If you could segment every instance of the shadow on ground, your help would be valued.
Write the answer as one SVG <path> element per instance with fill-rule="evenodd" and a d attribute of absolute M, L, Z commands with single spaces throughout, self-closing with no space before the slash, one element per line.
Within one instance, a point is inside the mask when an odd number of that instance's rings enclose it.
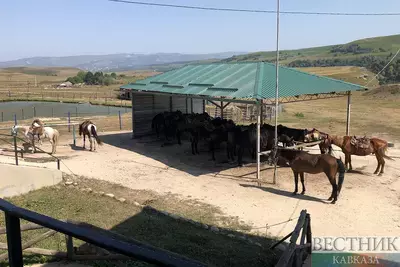
<path fill-rule="evenodd" d="M 216 161 L 212 160 L 211 155 L 205 142 L 199 142 L 199 155 L 192 155 L 190 143 L 185 140 L 182 141 L 182 145 L 178 145 L 176 141 L 171 141 L 171 143 L 166 145 L 163 140 L 158 140 L 154 135 L 136 139 L 131 139 L 132 133 L 121 133 L 119 134 L 102 135 L 101 138 L 104 143 L 120 148 L 125 149 L 156 160 L 170 167 L 175 168 L 195 176 L 218 173 L 228 169 L 238 168 L 234 170 L 241 170 L 240 173 L 246 172 L 246 169 L 238 167 L 237 161 L 228 163 L 225 144 L 222 144 L 215 152 Z M 253 162 L 247 155 L 249 154 L 246 150 L 244 159 L 244 163 L 247 164 Z M 247 174 L 239 174 L 234 176 L 239 179 Z M 264 156 L 261 160 L 267 160 Z"/>
<path fill-rule="evenodd" d="M 142 244 L 155 247 L 172 252 L 203 263 L 207 266 L 225 266 L 240 267 L 245 266 L 249 267 L 274 266 L 278 260 L 282 252 L 277 249 L 269 251 L 269 247 L 277 240 L 269 238 L 240 233 L 235 231 L 222 229 L 217 233 L 206 229 L 199 223 L 195 224 L 189 222 L 178 220 L 153 208 L 145 207 L 141 212 L 113 227 L 110 232 L 93 226 L 84 226 L 96 230 L 101 234 L 106 235 L 112 238 L 121 239 L 129 243 Z M 85 261 L 77 262 L 82 264 L 94 266 L 156 266 L 137 260 L 107 260 Z M 80 251 L 93 251 L 93 246 L 85 244 L 76 249 Z M 25 264 L 39 262 L 34 258 L 25 257 Z M 231 234 L 237 236 L 237 238 L 231 238 L 224 234 Z M 51 262 L 42 266 L 50 266 Z"/>
<path fill-rule="evenodd" d="M 257 188 L 266 192 L 292 198 L 304 200 L 309 201 L 318 202 L 327 204 L 330 202 L 325 201 L 322 199 L 311 196 L 309 196 L 305 194 L 304 195 L 300 194 L 293 195 L 293 193 L 291 192 L 275 188 L 267 187 L 264 186 L 262 187 L 257 186 L 253 185 L 244 184 L 240 184 L 240 186 L 245 187 L 253 188 Z"/>

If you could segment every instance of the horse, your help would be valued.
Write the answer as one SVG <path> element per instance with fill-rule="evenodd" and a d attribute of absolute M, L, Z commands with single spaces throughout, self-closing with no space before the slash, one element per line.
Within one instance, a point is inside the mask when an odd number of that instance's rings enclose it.
<path fill-rule="evenodd" d="M 352 170 L 351 155 L 366 156 L 371 154 L 375 154 L 378 164 L 374 174 L 378 174 L 380 176 L 384 173 L 385 159 L 395 160 L 385 154 L 388 148 L 388 144 L 387 141 L 377 138 L 369 138 L 369 142 L 368 146 L 364 147 L 356 146 L 351 143 L 352 136 L 344 136 L 340 137 L 335 135 L 327 135 L 327 137 L 319 144 L 321 153 L 325 153 L 328 148 L 330 153 L 332 144 L 340 147 L 345 155 L 345 164 L 346 168 L 350 171 Z"/>
<path fill-rule="evenodd" d="M 341 191 L 344 179 L 345 171 L 345 167 L 341 159 L 338 159 L 328 154 L 310 154 L 304 151 L 291 149 L 285 149 L 279 148 L 277 153 L 277 157 L 284 158 L 288 163 L 292 170 L 294 175 L 295 187 L 293 194 L 295 196 L 298 192 L 298 182 L 299 174 L 301 180 L 302 186 L 302 190 L 301 194 L 304 194 L 306 190 L 304 183 L 304 173 L 316 174 L 324 172 L 328 178 L 332 186 L 332 192 L 328 200 L 328 202 L 332 200 L 331 204 L 335 204 Z M 336 182 L 336 176 L 339 172 L 338 179 L 338 185 Z"/>
<path fill-rule="evenodd" d="M 58 131 L 58 130 L 55 129 L 50 127 L 43 127 L 43 132 L 39 140 L 40 146 L 42 143 L 41 139 L 43 139 L 47 138 L 51 144 L 52 146 L 52 152 L 49 154 L 55 154 L 56 152 L 56 148 L 58 144 L 59 136 L 60 135 Z M 12 127 L 12 133 L 17 132 L 23 131 L 25 136 L 26 137 L 30 140 L 33 148 L 32 153 L 36 153 L 36 148 L 34 142 L 35 138 L 37 135 L 32 133 L 31 130 L 30 132 L 31 128 L 30 126 L 23 126 L 17 125 Z"/>
<path fill-rule="evenodd" d="M 83 133 L 83 137 L 84 141 L 83 144 L 83 149 L 85 149 L 86 134 L 88 136 L 90 143 L 90 151 L 96 151 L 96 141 L 98 145 L 102 145 L 102 142 L 99 137 L 97 133 L 97 128 L 95 124 L 89 120 L 86 120 L 80 124 L 79 127 L 79 133 L 80 137 Z M 94 137 L 94 141 L 93 139 Z"/>

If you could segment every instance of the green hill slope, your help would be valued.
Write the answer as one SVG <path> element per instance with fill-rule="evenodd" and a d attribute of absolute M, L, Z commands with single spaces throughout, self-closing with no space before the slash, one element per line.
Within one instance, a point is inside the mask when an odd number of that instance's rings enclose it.
<path fill-rule="evenodd" d="M 386 57 L 396 52 L 400 47 L 400 33 L 399 35 L 395 35 L 362 39 L 345 44 L 301 49 L 293 50 L 284 50 L 280 51 L 280 60 L 284 65 L 296 60 L 307 60 L 330 59 L 346 59 L 350 60 L 365 56 L 369 56 Z M 232 62 L 255 61 L 274 61 L 276 56 L 276 51 L 270 51 L 268 52 L 259 52 L 236 56 L 222 60 L 222 62 Z"/>

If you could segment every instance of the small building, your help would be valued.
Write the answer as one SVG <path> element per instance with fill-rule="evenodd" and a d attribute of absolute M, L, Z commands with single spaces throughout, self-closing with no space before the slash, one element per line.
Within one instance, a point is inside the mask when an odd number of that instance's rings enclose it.
<path fill-rule="evenodd" d="M 68 82 L 64 82 L 58 85 L 57 88 L 69 88 L 73 86 L 73 84 L 71 82 L 67 81 Z"/>

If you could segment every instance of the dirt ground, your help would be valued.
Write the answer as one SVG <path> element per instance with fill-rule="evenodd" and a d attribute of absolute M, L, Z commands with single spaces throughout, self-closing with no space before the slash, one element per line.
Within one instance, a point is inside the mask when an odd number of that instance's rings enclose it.
<path fill-rule="evenodd" d="M 151 190 L 163 194 L 172 193 L 184 198 L 194 199 L 220 207 L 227 215 L 238 216 L 240 220 L 252 226 L 255 232 L 268 233 L 275 236 L 283 236 L 292 231 L 302 208 L 311 214 L 313 236 L 400 235 L 400 150 L 395 147 L 389 148 L 388 155 L 393 157 L 394 161 L 387 160 L 384 176 L 377 176 L 372 174 L 377 164 L 374 156 L 359 157 L 352 156 L 354 173 L 346 173 L 340 198 L 334 206 L 325 200 L 330 196 L 331 187 L 325 174 L 316 175 L 306 174 L 306 195 L 291 196 L 294 187 L 292 171 L 288 168 L 280 168 L 278 172 L 277 185 L 272 185 L 273 170 L 267 165 L 262 167 L 263 186 L 258 188 L 255 182 L 255 165 L 239 168 L 227 162 L 223 147 L 217 156 L 217 163 L 212 162 L 205 146 L 200 151 L 200 155 L 193 156 L 190 151 L 190 145 L 187 141 L 182 145 L 161 146 L 162 142 L 150 137 L 132 140 L 130 132 L 108 133 L 101 135 L 105 145 L 98 147 L 98 152 L 82 151 L 82 141 L 78 139 L 77 148 L 71 145 L 71 140 L 61 142 L 56 155 L 62 158 L 61 170 L 65 172 L 113 182 L 130 188 Z M 44 154 L 26 155 L 26 159 L 19 164 L 56 168 L 56 162 L 43 162 Z M 12 155 L 0 157 L 0 162 L 13 164 Z M 44 143 L 43 148 L 50 151 L 50 146 Z M 336 155 L 345 158 L 341 152 L 335 151 Z M 315 146 L 310 152 L 318 153 Z M 41 157 L 41 162 L 35 161 Z"/>

